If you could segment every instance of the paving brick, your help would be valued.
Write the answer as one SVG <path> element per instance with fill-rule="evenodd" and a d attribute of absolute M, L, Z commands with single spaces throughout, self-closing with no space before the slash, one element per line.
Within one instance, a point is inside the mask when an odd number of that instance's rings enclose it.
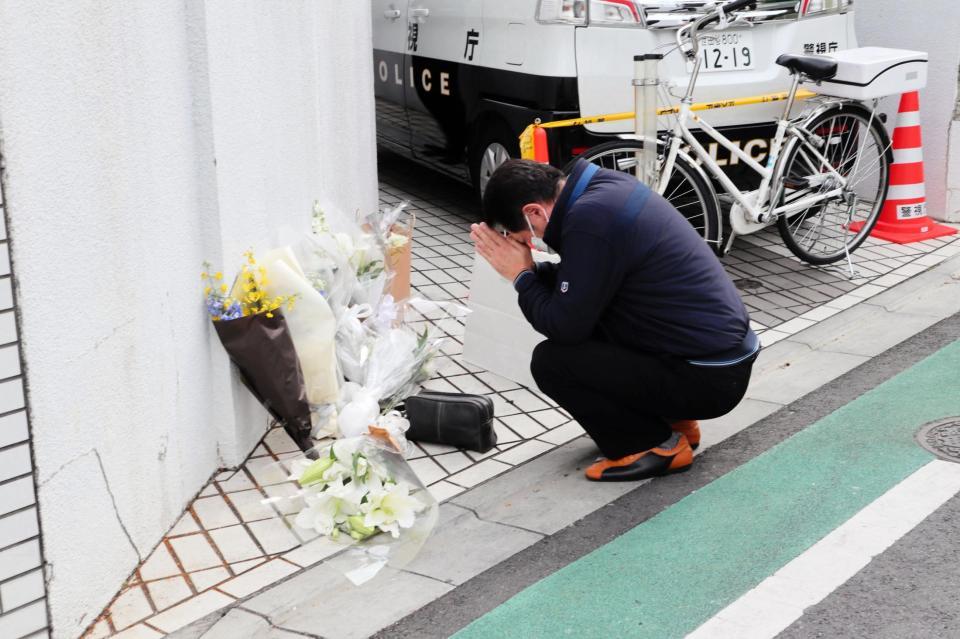
<path fill-rule="evenodd" d="M 811 287 L 812 289 L 822 293 L 831 298 L 835 298 L 843 295 L 847 291 L 829 283 L 821 283 L 821 284 Z"/>
<path fill-rule="evenodd" d="M 787 321 L 794 318 L 797 314 L 792 311 L 788 309 L 782 308 L 775 308 L 767 310 L 767 312 L 777 318 L 781 321 Z"/>
<path fill-rule="evenodd" d="M 748 277 L 755 278 L 761 278 L 770 274 L 769 272 L 759 267 L 755 264 L 749 263 L 743 263 L 737 269 Z"/>
<path fill-rule="evenodd" d="M 791 306 L 797 303 L 797 301 L 781 293 L 765 293 L 757 296 L 757 299 L 762 301 L 767 304 L 766 310 Z"/>

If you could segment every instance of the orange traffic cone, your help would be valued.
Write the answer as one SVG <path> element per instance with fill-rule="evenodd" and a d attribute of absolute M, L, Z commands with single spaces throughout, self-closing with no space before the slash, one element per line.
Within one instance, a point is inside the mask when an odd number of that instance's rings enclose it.
<path fill-rule="evenodd" d="M 536 126 L 533 131 L 534 141 L 534 159 L 538 162 L 550 164 L 549 154 L 548 139 L 546 129 L 540 126 Z"/>
<path fill-rule="evenodd" d="M 870 235 L 893 243 L 905 244 L 955 234 L 957 229 L 938 224 L 927 216 L 918 92 L 914 91 L 902 95 L 899 108 L 897 122 L 893 137 L 893 147 L 894 161 L 890 168 L 890 187 L 878 221 Z"/>

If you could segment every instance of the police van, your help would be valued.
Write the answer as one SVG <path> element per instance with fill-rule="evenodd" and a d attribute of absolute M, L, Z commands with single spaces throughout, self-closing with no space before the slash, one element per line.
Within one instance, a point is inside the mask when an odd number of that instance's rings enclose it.
<path fill-rule="evenodd" d="M 633 110 L 633 55 L 645 53 L 665 53 L 659 75 L 670 84 L 685 88 L 689 64 L 675 48 L 677 31 L 719 2 L 697 0 L 372 0 L 375 86 L 378 142 L 387 147 L 482 189 L 493 170 L 509 157 L 519 157 L 518 135 L 537 118 L 546 121 Z M 852 0 L 759 0 L 757 8 L 738 14 L 739 24 L 704 40 L 703 63 L 696 101 L 712 101 L 784 91 L 789 85 L 786 70 L 773 62 L 782 53 L 828 53 L 856 46 Z M 710 122 L 761 162 L 766 155 L 780 104 L 764 104 L 714 111 Z M 584 150 L 630 130 L 630 120 L 551 131 L 550 160 L 559 167 Z M 738 172 L 738 159 L 713 143 L 708 148 L 736 181 L 747 182 L 754 172 Z"/>

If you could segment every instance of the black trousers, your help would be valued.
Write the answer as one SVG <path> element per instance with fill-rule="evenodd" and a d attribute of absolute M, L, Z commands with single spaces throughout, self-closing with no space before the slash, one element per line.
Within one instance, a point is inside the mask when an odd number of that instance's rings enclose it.
<path fill-rule="evenodd" d="M 593 439 L 606 458 L 615 459 L 655 447 L 671 436 L 671 421 L 715 418 L 730 412 L 742 400 L 748 385 L 754 359 L 728 367 L 709 367 L 695 366 L 679 358 L 634 351 L 608 342 L 590 341 L 574 345 L 561 345 L 548 340 L 539 344 L 534 350 L 531 366 L 532 373 L 541 391 L 570 413 Z"/>

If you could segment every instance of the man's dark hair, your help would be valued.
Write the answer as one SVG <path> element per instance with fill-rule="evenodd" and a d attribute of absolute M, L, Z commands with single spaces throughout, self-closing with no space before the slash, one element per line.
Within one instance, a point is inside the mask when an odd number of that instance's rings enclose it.
<path fill-rule="evenodd" d="M 490 226 L 500 225 L 509 232 L 517 232 L 528 228 L 522 212 L 524 206 L 533 202 L 542 203 L 554 202 L 558 194 L 558 184 L 564 177 L 563 172 L 553 166 L 529 160 L 512 159 L 506 162 L 495 171 L 487 184 L 482 203 L 484 221 Z"/>

